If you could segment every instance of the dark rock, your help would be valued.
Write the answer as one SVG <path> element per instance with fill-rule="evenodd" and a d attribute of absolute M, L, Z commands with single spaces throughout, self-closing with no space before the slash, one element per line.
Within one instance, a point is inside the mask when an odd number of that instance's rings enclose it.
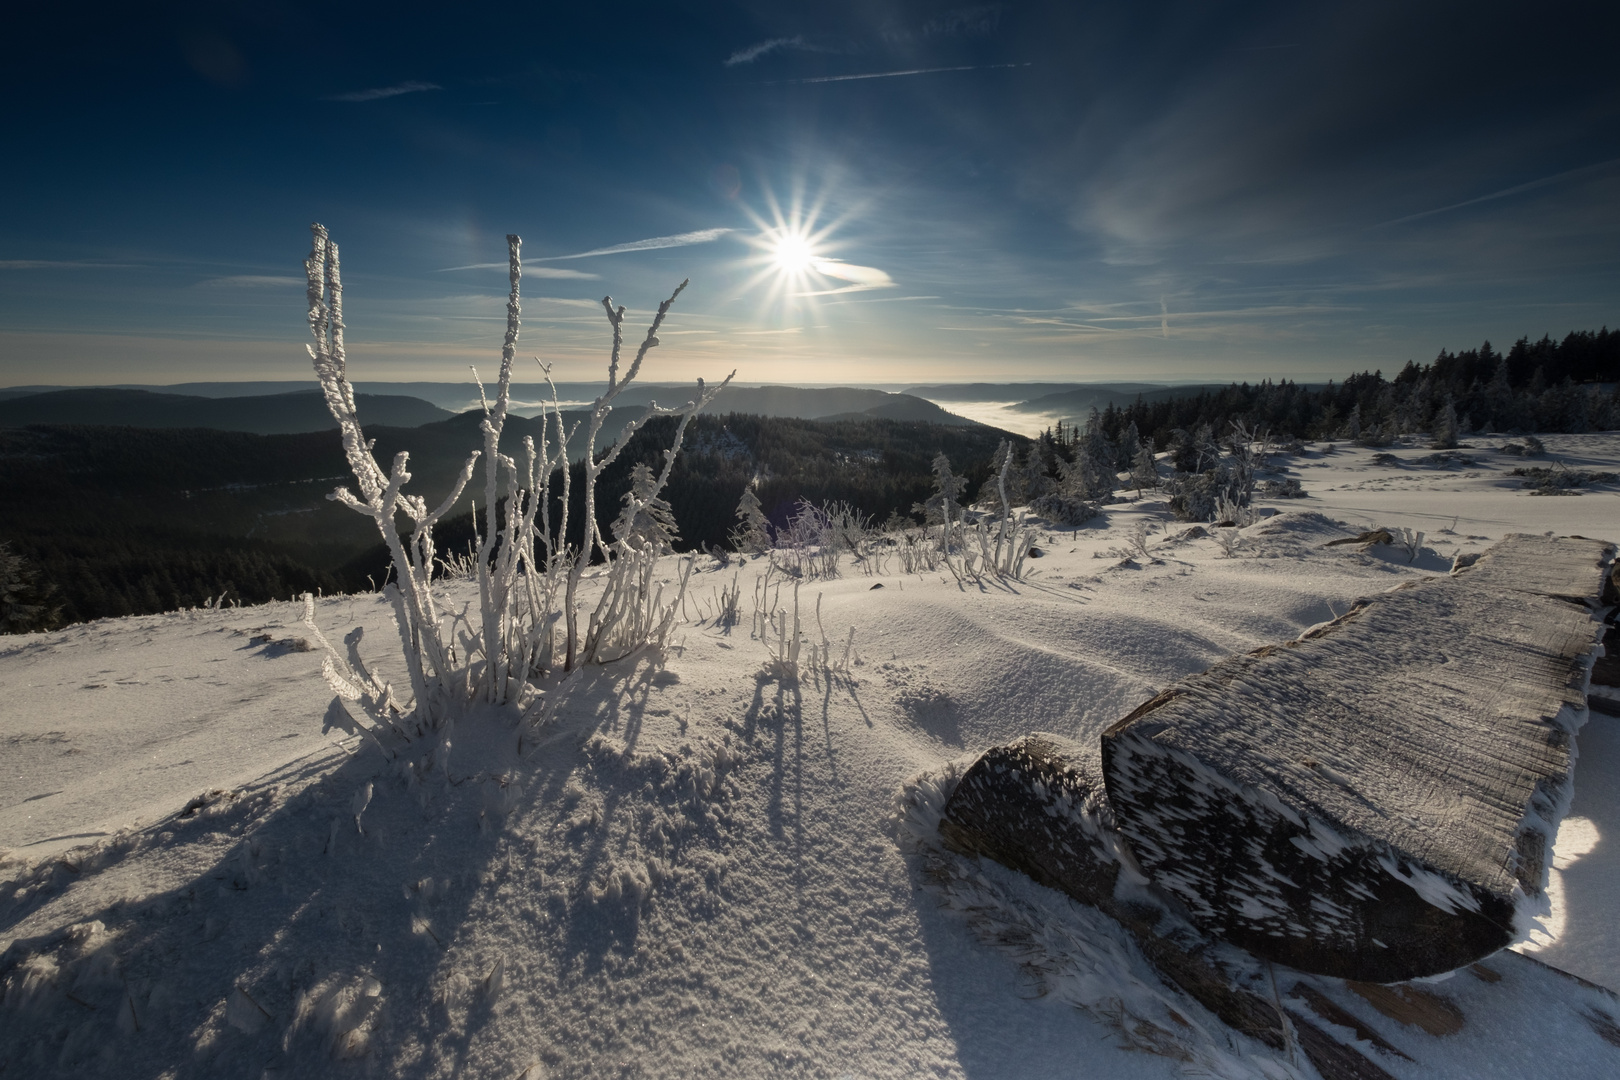
<path fill-rule="evenodd" d="M 965 774 L 947 802 L 939 828 L 945 845 L 962 855 L 989 858 L 1111 915 L 1128 931 L 1160 974 L 1233 1028 L 1281 1051 L 1288 1043 L 1276 1005 L 1247 987 L 1255 973 L 1232 970 L 1215 942 L 1200 934 L 1144 883 L 1116 835 L 1096 749 L 1051 734 L 1035 733 L 1008 745 L 991 748 Z M 1327 1080 L 1391 1080 L 1388 1074 L 1361 1054 L 1341 1044 L 1295 1010 L 1288 1018 L 1305 1054 Z"/>

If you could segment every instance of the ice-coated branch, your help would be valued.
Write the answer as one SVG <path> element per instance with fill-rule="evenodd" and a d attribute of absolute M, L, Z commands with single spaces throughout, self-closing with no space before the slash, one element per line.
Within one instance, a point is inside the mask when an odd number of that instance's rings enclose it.
<path fill-rule="evenodd" d="M 408 454 L 399 452 L 385 474 L 361 428 L 345 360 L 339 249 L 318 223 L 306 267 L 312 363 L 355 478 L 354 489 L 339 487 L 329 498 L 371 518 L 390 552 L 396 579 L 382 590 L 392 607 L 413 694 L 410 725 L 397 722 L 407 711 L 361 661 L 354 636 L 347 659 L 328 646 L 327 680 L 342 699 L 360 702 L 375 732 L 390 731 L 406 742 L 431 733 L 448 739 L 447 727 L 473 699 L 499 704 L 521 698 L 531 719 L 553 713 L 554 703 L 536 707 L 530 679 L 555 669 L 555 627 L 565 624 L 566 670 L 575 668 L 583 645 L 586 658 L 597 663 L 665 642 L 678 617 L 692 561 L 677 571 L 672 602 L 654 580 L 658 551 L 606 542 L 596 521 L 596 485 L 603 471 L 653 416 L 680 416 L 656 481 L 631 495 L 632 514 L 642 511 L 666 486 L 690 419 L 732 380 L 711 387 L 699 380 L 696 396 L 678 409 L 650 405 L 599 458 L 595 445 L 615 399 L 637 377 L 684 282 L 660 306 L 632 360 L 622 370 L 624 309 L 603 298 L 613 337 L 607 389 L 592 407 L 583 438 L 584 539 L 577 549 L 567 543 L 571 506 L 570 446 L 581 425 L 565 426 L 558 392 L 548 365 L 539 363 L 552 392 L 549 413 L 543 409 L 539 438 L 526 437 L 517 459 L 501 452 L 500 441 L 508 418 L 512 374 L 521 324 L 521 238 L 509 234 L 509 298 L 498 382 L 491 396 L 473 371 L 484 413 L 480 426 L 483 447 L 470 452 L 445 498 L 430 510 L 427 499 L 404 490 L 411 479 Z M 467 609 L 443 619 L 436 598 L 434 529 L 464 495 L 481 457 L 484 465 L 483 521 L 475 552 L 467 566 L 479 590 L 477 615 Z M 584 571 L 598 552 L 610 564 L 586 639 L 578 632 L 579 588 Z M 552 521 L 553 478 L 561 471 L 560 511 Z M 412 522 L 405 536 L 396 517 L 401 511 Z"/>

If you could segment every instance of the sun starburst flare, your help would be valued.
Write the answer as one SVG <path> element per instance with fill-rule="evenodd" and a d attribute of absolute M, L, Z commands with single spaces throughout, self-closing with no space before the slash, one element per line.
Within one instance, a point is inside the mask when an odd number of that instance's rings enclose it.
<path fill-rule="evenodd" d="M 756 252 L 748 262 L 757 269 L 744 288 L 745 293 L 764 287 L 763 307 L 785 311 L 794 308 L 799 300 L 815 304 L 815 298 L 836 294 L 894 287 L 897 283 L 882 269 L 849 263 L 836 256 L 830 238 L 842 222 L 842 218 L 821 224 L 823 201 L 819 199 L 807 206 L 801 192 L 797 191 L 786 210 L 768 194 L 769 218 L 750 213 L 759 232 L 746 240 Z"/>

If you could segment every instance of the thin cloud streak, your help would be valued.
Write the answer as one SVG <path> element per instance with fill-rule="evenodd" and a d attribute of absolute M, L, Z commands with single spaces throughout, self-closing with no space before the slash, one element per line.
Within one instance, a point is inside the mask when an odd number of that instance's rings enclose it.
<path fill-rule="evenodd" d="M 823 306 L 832 306 L 850 304 L 885 303 L 937 300 L 942 298 L 936 295 L 928 296 L 913 296 L 858 299 L 831 301 Z M 841 292 L 844 290 L 835 290 Z"/>
<path fill-rule="evenodd" d="M 524 276 L 552 279 L 566 279 L 593 280 L 601 278 L 598 274 L 564 268 L 545 267 L 529 264 L 523 267 Z M 509 262 L 492 262 L 466 265 L 439 269 L 438 273 L 468 270 L 496 269 L 505 270 L 509 269 Z"/>
<path fill-rule="evenodd" d="M 893 71 L 817 77 L 773 81 L 772 84 L 793 85 L 801 85 L 900 77 L 937 73 L 1020 68 L 1033 66 L 1030 62 L 981 65 L 973 65 L 911 69 Z"/>
<path fill-rule="evenodd" d="M 667 236 L 651 238 L 572 254 L 545 257 L 531 261 L 539 262 L 567 260 L 624 253 L 663 249 L 709 243 L 737 230 L 729 227 L 700 230 Z"/>
<path fill-rule="evenodd" d="M 134 268 L 134 264 L 107 263 L 101 262 L 12 259 L 14 260 L 0 260 L 0 270 L 68 269 L 119 269 Z"/>
<path fill-rule="evenodd" d="M 1548 176 L 1475 198 L 1380 223 L 1372 228 L 1382 228 L 1405 223 L 1533 190 L 1602 170 L 1620 163 L 1620 157 Z"/>
<path fill-rule="evenodd" d="M 763 41 L 736 51 L 723 62 L 723 66 L 729 67 L 751 63 L 760 57 L 783 47 L 804 48 L 802 36 L 796 36 L 789 38 L 777 38 Z"/>
<path fill-rule="evenodd" d="M 306 279 L 289 276 L 259 275 L 234 275 L 207 279 L 196 283 L 199 288 L 217 287 L 236 288 L 277 287 L 302 287 L 307 285 Z"/>
<path fill-rule="evenodd" d="M 411 80 L 393 86 L 372 88 L 332 95 L 325 100 L 353 103 L 367 102 L 420 92 L 442 90 L 440 85 L 429 82 Z"/>

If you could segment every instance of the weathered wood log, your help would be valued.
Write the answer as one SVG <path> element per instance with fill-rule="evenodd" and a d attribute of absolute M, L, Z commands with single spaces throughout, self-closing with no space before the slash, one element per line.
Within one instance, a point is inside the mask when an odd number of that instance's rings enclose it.
<path fill-rule="evenodd" d="M 1572 737 L 1587 713 L 1584 691 L 1600 634 L 1597 608 L 1612 587 L 1613 545 L 1578 538 L 1510 537 L 1451 579 L 1429 579 L 1359 602 L 1346 615 L 1289 643 L 1233 658 L 1167 689 L 1103 733 L 1101 753 L 1110 809 L 1134 859 L 1151 881 L 1182 903 L 1195 924 L 1262 957 L 1303 971 L 1371 982 L 1392 982 L 1453 970 L 1496 951 L 1518 936 L 1519 904 L 1538 898 L 1545 883 L 1549 845 L 1571 796 Z"/>
<path fill-rule="evenodd" d="M 1560 1058 L 1553 1066 L 1569 1076 L 1608 1075 L 1620 1062 L 1604 1055 L 1604 1047 L 1620 1046 L 1620 1002 L 1608 991 L 1509 951 L 1469 969 L 1473 975 L 1433 986 L 1370 986 L 1267 967 L 1198 930 L 1171 909 L 1175 905 L 1146 883 L 1112 830 L 1114 816 L 1101 778 L 1099 751 L 1052 735 L 1034 734 L 1007 746 L 991 749 L 965 774 L 948 799 L 939 826 L 940 839 L 958 854 L 991 858 L 1111 915 L 1128 931 L 1167 984 L 1191 997 L 1228 1025 L 1285 1054 L 1301 1052 L 1324 1080 L 1391 1080 L 1392 1073 L 1423 1075 L 1451 1057 L 1459 1025 L 1472 1045 L 1490 1047 L 1483 1057 L 1502 1061 L 1508 1072 L 1530 1060 Z M 1557 1047 L 1526 1042 L 1525 1031 L 1556 1032 Z M 1591 1030 L 1592 1037 L 1569 1036 L 1570 1016 Z M 1521 1026 L 1502 1028 L 1503 999 Z"/>

